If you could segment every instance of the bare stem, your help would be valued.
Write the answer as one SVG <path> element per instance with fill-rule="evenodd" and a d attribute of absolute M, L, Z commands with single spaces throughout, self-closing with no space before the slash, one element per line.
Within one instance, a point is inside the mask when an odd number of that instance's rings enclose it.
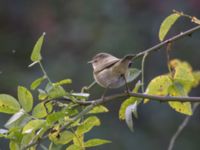
<path fill-rule="evenodd" d="M 41 62 L 39 62 L 39 65 L 43 73 L 43 74 L 50 84 L 52 84 L 52 82 L 48 76 Z"/>
<path fill-rule="evenodd" d="M 142 73 L 142 92 L 144 92 L 144 69 L 146 58 L 148 55 L 148 53 L 145 53 L 142 59 L 142 69 L 141 67 Z"/>
<path fill-rule="evenodd" d="M 180 125 L 177 130 L 172 137 L 169 144 L 168 149 L 168 150 L 172 150 L 178 137 L 181 133 L 188 123 L 192 116 L 187 116 Z M 193 110 L 193 114 L 194 112 L 199 104 L 200 103 L 195 103 L 192 110 Z"/>
<path fill-rule="evenodd" d="M 200 25 L 197 26 L 186 31 L 185 32 L 181 32 L 181 33 L 175 36 L 173 36 L 173 37 L 166 40 L 152 47 L 141 52 L 137 54 L 136 55 L 135 59 L 136 58 L 143 56 L 145 53 L 150 53 L 158 50 L 163 47 L 169 43 L 173 42 L 182 38 L 186 36 L 190 35 L 200 29 Z"/>

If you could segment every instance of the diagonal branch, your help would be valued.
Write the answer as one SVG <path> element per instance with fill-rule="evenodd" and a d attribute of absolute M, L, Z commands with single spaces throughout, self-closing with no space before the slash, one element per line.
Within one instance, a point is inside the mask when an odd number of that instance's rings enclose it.
<path fill-rule="evenodd" d="M 179 34 L 175 36 L 173 36 L 173 37 L 166 40 L 152 47 L 141 52 L 137 54 L 136 54 L 135 58 L 141 57 L 142 56 L 146 54 L 146 53 L 150 53 L 158 50 L 163 47 L 169 43 L 176 41 L 186 36 L 189 36 L 195 32 L 200 29 L 200 25 L 197 26 L 188 30 L 184 32 L 182 32 Z"/>

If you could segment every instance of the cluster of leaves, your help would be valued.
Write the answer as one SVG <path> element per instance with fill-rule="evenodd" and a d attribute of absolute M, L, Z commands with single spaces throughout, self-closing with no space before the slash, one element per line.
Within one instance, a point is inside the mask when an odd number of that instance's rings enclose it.
<path fill-rule="evenodd" d="M 31 59 L 33 62 L 30 67 L 38 63 L 44 75 L 33 81 L 30 87 L 33 91 L 37 89 L 38 93 L 38 97 L 34 99 L 30 90 L 23 86 L 18 86 L 18 92 L 17 90 L 18 97 L 17 99 L 10 95 L 6 94 L 0 94 L 0 112 L 9 114 L 13 114 L 6 124 L 4 129 L 0 129 L 0 137 L 2 137 L 10 140 L 10 150 L 26 149 L 26 146 L 35 142 L 39 143 L 28 148 L 32 150 L 36 149 L 36 145 L 40 145 L 44 149 L 48 149 L 38 141 L 44 137 L 48 137 L 50 141 L 48 150 L 55 149 L 60 149 L 65 147 L 68 150 L 83 150 L 88 147 L 92 147 L 108 143 L 111 141 L 96 138 L 85 141 L 84 136 L 87 132 L 91 131 L 93 127 L 101 125 L 100 119 L 94 115 L 98 113 L 108 112 L 107 108 L 103 106 L 97 106 L 92 109 L 88 112 L 86 117 L 73 121 L 73 117 L 80 113 L 82 111 L 83 107 L 70 100 L 76 100 L 83 101 L 87 100 L 89 93 L 80 93 L 66 92 L 62 85 L 67 85 L 72 83 L 71 79 L 66 79 L 56 82 L 52 82 L 47 75 L 41 62 L 42 58 L 41 54 L 40 54 L 45 34 L 43 34 L 38 40 L 35 45 L 32 52 Z M 55 99 L 65 97 L 62 102 Z M 69 122 L 72 122 L 67 126 L 65 124 Z"/>
<path fill-rule="evenodd" d="M 170 61 L 169 62 L 169 73 L 168 73 L 154 77 L 150 82 L 144 92 L 144 94 L 159 96 L 180 96 L 178 97 L 185 96 L 183 97 L 188 96 L 189 92 L 194 88 L 198 86 L 200 82 L 200 71 L 193 71 L 191 66 L 188 62 L 179 60 L 180 59 L 174 59 Z M 133 116 L 137 118 L 138 117 L 137 112 L 137 106 L 142 100 L 141 98 L 131 97 L 130 97 L 124 101 L 121 105 L 119 112 L 119 119 L 124 120 L 125 120 L 127 124 L 131 131 L 133 131 Z M 159 34 L 159 40 L 162 42 L 173 25 L 178 19 L 182 16 L 189 18 L 193 22 L 200 25 L 200 21 L 196 17 L 192 17 L 176 11 L 175 12 L 167 17 L 162 23 L 160 27 Z M 168 103 L 171 108 L 180 113 L 187 115 L 192 115 L 192 107 L 190 102 L 169 101 Z M 139 89 L 140 86 L 142 86 L 140 82 L 138 82 L 133 90 L 133 92 L 137 93 Z M 144 99 L 144 103 L 150 102 L 149 101 L 149 99 Z"/>
<path fill-rule="evenodd" d="M 188 95 L 192 88 L 196 87 L 199 84 L 200 80 L 200 71 L 192 71 L 192 67 L 186 62 L 181 61 L 177 59 L 173 59 L 175 60 L 171 60 L 169 64 L 172 69 L 170 73 L 163 75 L 158 76 L 151 80 L 145 92 L 147 94 L 162 96 L 168 96 L 166 95 L 175 96 L 188 96 Z M 175 111 L 188 115 L 192 115 L 192 111 L 191 104 L 190 102 L 180 102 L 177 101 L 173 102 L 168 102 L 168 103 Z M 148 99 L 146 99 L 145 102 L 148 102 Z"/>

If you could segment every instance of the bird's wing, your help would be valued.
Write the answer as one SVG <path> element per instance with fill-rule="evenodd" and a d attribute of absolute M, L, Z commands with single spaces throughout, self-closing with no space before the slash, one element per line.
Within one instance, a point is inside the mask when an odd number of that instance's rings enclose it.
<path fill-rule="evenodd" d="M 94 72 L 99 72 L 103 70 L 112 66 L 119 61 L 121 60 L 113 56 L 111 60 L 111 58 L 103 60 L 105 61 L 103 62 L 96 67 L 97 68 L 99 69 L 95 69 Z"/>

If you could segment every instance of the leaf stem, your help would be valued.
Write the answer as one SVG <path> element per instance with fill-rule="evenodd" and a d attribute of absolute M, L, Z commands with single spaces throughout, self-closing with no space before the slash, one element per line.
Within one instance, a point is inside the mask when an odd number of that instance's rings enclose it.
<path fill-rule="evenodd" d="M 145 53 L 142 59 L 142 68 L 141 66 L 142 74 L 141 72 L 142 79 L 141 77 L 142 83 L 142 88 L 141 86 L 143 94 L 144 92 L 144 67 L 146 58 L 148 54 L 149 53 Z"/>
<path fill-rule="evenodd" d="M 192 116 L 186 116 L 182 123 L 180 125 L 177 130 L 172 137 L 169 144 L 168 149 L 168 150 L 172 150 L 174 146 L 176 140 L 181 133 L 188 123 Z M 193 110 L 193 114 L 194 113 L 199 104 L 200 103 L 195 103 L 192 110 Z"/>
<path fill-rule="evenodd" d="M 48 76 L 40 60 L 39 62 L 38 62 L 41 69 L 43 73 L 43 74 L 51 85 L 53 84 L 49 77 Z"/>

